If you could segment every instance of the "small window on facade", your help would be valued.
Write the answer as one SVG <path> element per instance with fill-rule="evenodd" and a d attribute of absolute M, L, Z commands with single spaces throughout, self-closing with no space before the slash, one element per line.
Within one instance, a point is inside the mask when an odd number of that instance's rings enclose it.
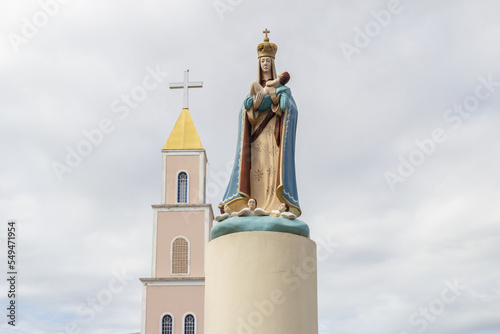
<path fill-rule="evenodd" d="M 161 334 L 172 334 L 173 327 L 172 324 L 172 317 L 169 315 L 165 315 L 162 319 L 162 325 Z"/>
<path fill-rule="evenodd" d="M 173 241 L 172 248 L 172 262 L 171 260 L 172 268 L 172 274 L 189 274 L 189 244 L 187 240 L 182 237 L 178 237 Z"/>
<path fill-rule="evenodd" d="M 195 319 L 193 315 L 189 314 L 187 315 L 186 316 L 184 322 L 184 334 L 195 334 Z"/>
<path fill-rule="evenodd" d="M 183 172 L 182 172 L 178 174 L 177 187 L 177 203 L 188 203 L 188 177 L 187 173 Z"/>

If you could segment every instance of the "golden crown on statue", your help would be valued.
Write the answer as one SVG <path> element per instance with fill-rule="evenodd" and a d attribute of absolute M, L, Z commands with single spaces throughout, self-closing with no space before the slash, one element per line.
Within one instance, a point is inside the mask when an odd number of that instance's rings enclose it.
<path fill-rule="evenodd" d="M 264 41 L 265 42 L 261 43 L 257 46 L 258 58 L 265 57 L 270 57 L 274 58 L 278 48 L 276 44 L 272 43 L 269 43 L 269 39 L 267 35 L 270 31 L 266 29 L 262 32 L 266 34 L 265 35 Z"/>

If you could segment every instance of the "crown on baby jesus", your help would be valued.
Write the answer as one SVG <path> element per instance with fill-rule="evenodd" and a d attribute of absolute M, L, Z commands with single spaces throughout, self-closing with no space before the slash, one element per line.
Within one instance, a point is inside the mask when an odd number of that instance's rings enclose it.
<path fill-rule="evenodd" d="M 276 44 L 272 43 L 269 43 L 269 38 L 267 37 L 267 33 L 271 32 L 266 29 L 262 32 L 266 34 L 266 35 L 263 43 L 261 43 L 257 46 L 258 58 L 265 57 L 270 57 L 274 58 L 278 48 Z"/>

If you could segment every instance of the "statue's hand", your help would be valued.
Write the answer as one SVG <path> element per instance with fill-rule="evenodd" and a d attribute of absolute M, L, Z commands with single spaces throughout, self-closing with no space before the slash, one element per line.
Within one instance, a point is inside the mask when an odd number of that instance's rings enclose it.
<path fill-rule="evenodd" d="M 264 97 L 264 93 L 263 95 L 262 91 L 259 91 L 254 99 L 253 106 L 255 111 L 256 110 L 257 110 L 260 105 L 261 104 Z"/>
<path fill-rule="evenodd" d="M 280 102 L 281 93 L 280 92 L 277 96 L 275 93 L 275 91 L 271 93 L 270 94 L 273 104 L 279 104 Z"/>

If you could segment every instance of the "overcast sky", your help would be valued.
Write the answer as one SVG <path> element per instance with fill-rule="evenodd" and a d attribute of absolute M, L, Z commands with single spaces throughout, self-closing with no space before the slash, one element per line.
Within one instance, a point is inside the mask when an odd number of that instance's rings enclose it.
<path fill-rule="evenodd" d="M 271 42 L 278 44 L 277 69 L 292 74 L 289 84 L 299 109 L 296 153 L 298 186 L 303 215 L 321 252 L 318 275 L 320 334 L 489 334 L 500 333 L 500 60 L 500 3 L 496 1 L 242 1 L 238 0 L 196 1 L 107 1 L 3 0 L 0 5 L 0 260 L 6 273 L 6 236 L 8 220 L 17 219 L 18 272 L 18 302 L 17 333 L 44 334 L 65 332 L 65 328 L 98 334 L 139 332 L 142 290 L 138 278 L 151 276 L 152 205 L 160 203 L 161 151 L 182 108 L 182 91 L 168 89 L 168 82 L 183 81 L 183 70 L 190 69 L 190 81 L 203 81 L 204 88 L 190 90 L 190 111 L 208 156 L 209 202 L 216 206 L 225 191 L 228 166 L 234 157 L 238 109 L 257 73 L 256 45 L 263 40 L 262 29 L 269 28 Z M 1 333 L 11 333 L 5 314 L 8 301 L 6 279 L 0 279 Z M 90 313 L 89 304 L 119 276 L 120 283 L 104 306 L 98 303 Z M 78 148 L 87 156 L 67 158 Z M 126 102 L 124 96 L 134 93 L 137 99 Z M 83 143 L 94 133 L 94 145 Z"/>

